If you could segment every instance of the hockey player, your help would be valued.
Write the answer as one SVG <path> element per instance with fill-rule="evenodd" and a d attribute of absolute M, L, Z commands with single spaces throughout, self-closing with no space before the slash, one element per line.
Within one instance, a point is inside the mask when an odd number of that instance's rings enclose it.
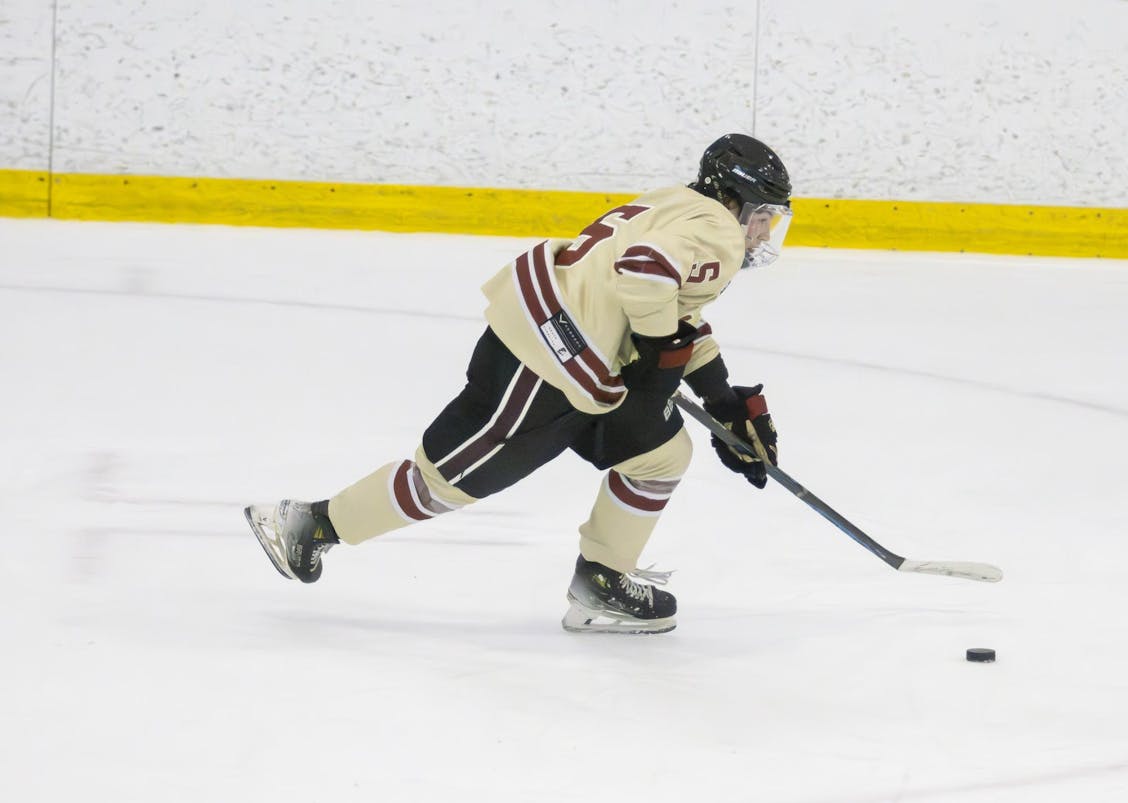
<path fill-rule="evenodd" d="M 545 240 L 507 265 L 485 284 L 487 326 L 470 359 L 465 387 L 426 429 L 413 458 L 390 462 L 329 499 L 313 503 L 290 500 L 245 509 L 247 519 L 272 562 L 282 575 L 309 583 L 320 579 L 325 554 L 335 543 L 357 544 L 386 532 L 456 510 L 510 486 L 569 448 L 605 472 L 588 520 L 580 526 L 579 555 L 567 594 L 570 606 L 561 624 L 569 631 L 664 633 L 675 628 L 676 598 L 661 588 L 669 574 L 638 569 L 637 561 L 661 513 L 690 462 L 691 442 L 672 398 L 683 379 L 713 415 L 750 444 L 760 460 L 748 460 L 714 438 L 713 445 L 723 463 L 760 489 L 767 483 L 763 460 L 776 461 L 776 435 L 760 387 L 729 386 L 726 366 L 701 312 L 742 269 L 769 264 L 778 257 L 791 215 L 789 175 L 779 157 L 763 143 L 746 135 L 730 134 L 707 147 L 695 183 L 652 191 L 603 215 L 572 240 Z"/>

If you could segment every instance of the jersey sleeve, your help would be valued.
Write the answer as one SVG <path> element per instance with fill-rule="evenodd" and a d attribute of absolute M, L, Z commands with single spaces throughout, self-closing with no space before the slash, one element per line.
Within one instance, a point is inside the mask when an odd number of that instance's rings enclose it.
<path fill-rule="evenodd" d="M 721 355 L 720 349 L 712 334 L 712 329 L 708 323 L 690 320 L 691 323 L 698 327 L 698 333 L 694 340 L 694 346 L 690 361 L 686 364 L 685 374 L 692 373 Z"/>
<path fill-rule="evenodd" d="M 642 336 L 659 337 L 673 334 L 677 329 L 679 315 L 678 308 L 679 292 L 696 257 L 694 245 L 689 238 L 667 231 L 651 231 L 626 248 L 614 263 L 615 279 L 614 287 L 629 322 L 631 331 Z"/>

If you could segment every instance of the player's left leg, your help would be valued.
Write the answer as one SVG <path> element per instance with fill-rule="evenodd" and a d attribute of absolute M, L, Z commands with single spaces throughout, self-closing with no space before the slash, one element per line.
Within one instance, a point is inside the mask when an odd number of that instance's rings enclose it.
<path fill-rule="evenodd" d="M 638 560 L 662 512 L 689 465 L 692 453 L 692 444 L 688 434 L 683 427 L 667 442 L 648 452 L 628 459 L 612 467 L 605 476 L 588 520 L 580 528 L 580 550 L 584 557 L 621 572 L 635 571 Z"/>
<path fill-rule="evenodd" d="M 665 632 L 675 627 L 676 601 L 672 594 L 654 587 L 653 582 L 664 583 L 665 575 L 638 569 L 637 562 L 662 512 L 690 462 L 692 446 L 688 433 L 680 427 L 673 437 L 651 450 L 619 462 L 609 470 L 602 483 L 589 518 L 580 528 L 580 554 L 568 595 L 571 606 L 563 621 L 565 629 L 610 632 Z"/>

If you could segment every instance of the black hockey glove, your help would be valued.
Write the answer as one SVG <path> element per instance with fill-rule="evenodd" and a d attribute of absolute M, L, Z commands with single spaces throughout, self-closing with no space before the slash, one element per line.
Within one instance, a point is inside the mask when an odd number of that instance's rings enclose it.
<path fill-rule="evenodd" d="M 769 461 L 773 466 L 778 464 L 777 434 L 764 398 L 761 394 L 762 384 L 751 387 L 733 386 L 732 393 L 719 399 L 705 401 L 704 408 L 715 418 L 752 447 L 757 457 L 737 452 L 714 435 L 711 442 L 721 461 L 727 468 L 746 477 L 749 482 L 758 488 L 764 488 L 768 480 L 764 461 Z"/>
<path fill-rule="evenodd" d="M 631 391 L 654 393 L 665 398 L 672 396 L 679 386 L 686 366 L 692 354 L 693 342 L 698 330 L 686 321 L 680 321 L 676 333 L 663 337 L 648 337 L 632 334 L 632 339 L 639 357 L 621 368 L 620 374 L 626 387 Z"/>

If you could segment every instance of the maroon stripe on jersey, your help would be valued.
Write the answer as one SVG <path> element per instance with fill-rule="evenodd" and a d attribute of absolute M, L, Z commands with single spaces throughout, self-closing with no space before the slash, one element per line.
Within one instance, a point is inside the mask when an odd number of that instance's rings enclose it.
<path fill-rule="evenodd" d="M 625 391 L 622 378 L 618 376 L 611 376 L 607 367 L 589 347 L 581 352 L 577 356 L 595 375 L 599 382 L 604 387 L 599 389 L 606 393 L 611 393 L 616 398 Z"/>
<path fill-rule="evenodd" d="M 608 477 L 609 489 L 613 496 L 626 505 L 644 512 L 659 512 L 666 506 L 669 497 L 661 499 L 654 499 L 637 493 L 626 479 L 617 471 L 611 470 Z"/>
<path fill-rule="evenodd" d="M 551 279 L 547 256 L 548 243 L 544 242 L 535 247 L 530 253 L 522 254 L 515 263 L 518 288 L 525 306 L 537 327 L 561 311 L 562 306 Z M 625 391 L 621 377 L 612 376 L 607 365 L 588 346 L 573 358 L 561 363 L 562 367 L 592 399 L 604 404 L 611 404 L 620 400 Z M 576 361 L 583 363 L 587 370 Z"/>
<path fill-rule="evenodd" d="M 612 377 L 608 368 L 589 347 L 576 354 L 576 358 L 584 363 L 591 372 L 585 371 L 571 360 L 564 364 L 566 369 L 595 400 L 605 403 L 613 403 L 619 400 L 625 391 L 621 377 Z M 549 306 L 551 315 L 557 313 L 562 307 L 550 280 L 546 256 L 549 244 L 545 243 L 534 249 L 534 263 L 536 276 L 542 294 Z"/>
<path fill-rule="evenodd" d="M 679 272 L 663 254 L 656 249 L 646 245 L 636 245 L 628 248 L 615 264 L 615 270 L 620 273 L 624 271 L 648 275 L 654 275 L 673 280 L 680 289 L 682 282 L 682 278 Z"/>
<path fill-rule="evenodd" d="M 523 301 L 536 326 L 543 324 L 552 314 L 552 310 L 546 310 L 537 295 L 528 253 L 524 253 L 518 257 L 515 264 L 517 283 Z"/>
<path fill-rule="evenodd" d="M 621 378 L 615 377 L 613 381 L 617 386 L 610 390 L 604 390 L 597 382 L 574 358 L 561 365 L 567 372 L 594 400 L 606 404 L 611 404 L 620 400 L 626 391 Z M 589 354 L 587 349 L 579 355 L 582 359 L 584 354 Z M 591 355 L 590 359 L 598 363 L 598 359 Z M 613 384 L 609 376 L 605 384 Z M 607 369 L 600 364 L 605 376 Z"/>
<path fill-rule="evenodd" d="M 522 366 L 512 391 L 502 407 L 493 424 L 478 437 L 462 445 L 449 457 L 437 461 L 440 473 L 450 483 L 454 485 L 459 477 L 493 449 L 504 442 L 513 426 L 518 423 L 522 415 L 538 381 L 538 376 L 526 367 Z"/>
<path fill-rule="evenodd" d="M 420 507 L 413 497 L 409 483 L 411 482 L 410 475 L 414 468 L 414 462 L 404 460 L 396 470 L 392 482 L 392 488 L 396 504 L 405 516 L 417 521 L 421 521 L 431 518 L 433 514 Z"/>
<path fill-rule="evenodd" d="M 532 252 L 533 256 L 534 273 L 537 286 L 548 308 L 548 317 L 555 314 L 562 309 L 562 304 L 557 296 L 549 275 L 546 256 L 547 242 L 535 247 Z"/>

